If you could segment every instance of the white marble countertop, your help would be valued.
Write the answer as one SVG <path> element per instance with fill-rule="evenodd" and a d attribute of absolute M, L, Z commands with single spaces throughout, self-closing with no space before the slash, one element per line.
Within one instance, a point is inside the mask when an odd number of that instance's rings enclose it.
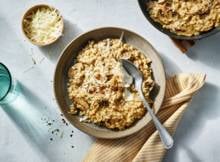
<path fill-rule="evenodd" d="M 220 161 L 219 149 L 220 143 L 220 129 L 219 125 L 220 121 L 219 97 L 220 85 L 220 77 L 219 73 L 220 65 L 220 34 L 205 39 L 197 42 L 195 46 L 185 55 L 178 50 L 167 36 L 159 32 L 148 23 L 143 16 L 136 0 L 116 0 L 97 0 L 47 0 L 43 1 L 37 0 L 1 0 L 0 5 L 0 62 L 3 62 L 20 82 L 24 91 L 19 102 L 10 107 L 0 107 L 0 161 L 9 162 L 45 162 L 49 161 L 58 162 L 76 162 L 81 161 L 91 144 L 93 139 L 70 125 L 66 126 L 62 123 L 59 110 L 54 98 L 52 84 L 54 69 L 56 64 L 57 58 L 66 44 L 72 39 L 81 33 L 94 28 L 104 26 L 118 26 L 130 29 L 138 33 L 151 42 L 160 54 L 163 60 L 168 76 L 180 72 L 202 72 L 207 74 L 207 83 L 199 93 L 194 98 L 183 118 L 179 126 L 175 135 L 175 146 L 166 154 L 164 162 L 200 162 L 204 161 L 215 162 Z M 65 20 L 65 30 L 64 35 L 58 42 L 53 45 L 42 48 L 37 47 L 29 43 L 24 37 L 21 31 L 21 17 L 25 10 L 32 5 L 40 3 L 47 3 L 52 5 L 59 9 Z M 44 120 L 45 117 L 55 121 L 51 126 L 47 126 Z M 51 130 L 59 128 L 58 135 L 52 134 Z M 73 136 L 69 137 L 73 129 Z M 36 65 L 32 60 L 36 60 Z M 49 140 L 53 137 L 53 141 Z M 62 137 L 61 133 L 64 132 Z"/>

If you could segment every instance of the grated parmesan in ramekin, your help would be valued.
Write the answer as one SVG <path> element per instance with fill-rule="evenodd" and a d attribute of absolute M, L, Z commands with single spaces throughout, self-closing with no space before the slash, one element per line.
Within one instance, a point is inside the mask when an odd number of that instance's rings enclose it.
<path fill-rule="evenodd" d="M 51 7 L 43 6 L 39 7 L 34 10 L 29 10 L 29 14 L 28 12 L 27 15 L 24 16 L 23 23 L 23 29 L 25 34 L 29 39 L 32 43 L 39 45 L 46 45 L 51 43 L 55 41 L 62 35 L 63 29 L 63 20 L 61 16 L 57 10 Z"/>

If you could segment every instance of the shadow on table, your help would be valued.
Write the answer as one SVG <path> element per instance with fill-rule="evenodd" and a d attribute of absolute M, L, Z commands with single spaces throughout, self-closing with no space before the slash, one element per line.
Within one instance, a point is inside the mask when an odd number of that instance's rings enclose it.
<path fill-rule="evenodd" d="M 81 33 L 82 33 L 82 29 L 79 28 L 76 24 L 72 24 L 70 21 L 66 20 L 64 20 L 64 35 L 56 42 L 50 45 L 42 47 L 39 47 L 39 48 L 45 56 L 46 57 L 54 63 L 56 63 L 61 53 L 66 45 L 75 37 Z"/>
<path fill-rule="evenodd" d="M 48 131 L 48 127 L 47 127 L 42 124 L 41 117 L 44 116 L 49 116 L 50 113 L 43 101 L 34 94 L 27 88 L 23 85 L 19 83 L 19 88 L 20 86 L 21 91 L 20 95 L 12 102 L 8 104 L 2 105 L 3 109 L 14 123 L 20 131 L 33 146 L 35 146 L 34 148 L 47 158 L 50 161 L 55 159 L 49 159 L 54 157 L 52 157 L 48 155 L 48 148 L 49 142 Z"/>
<path fill-rule="evenodd" d="M 203 161 L 200 157 L 200 156 L 195 154 L 195 153 L 190 147 L 185 144 L 183 144 L 182 143 L 181 148 L 190 160 L 192 162 L 203 162 Z M 163 161 L 165 162 L 170 162 L 170 159 L 166 159 L 166 160 Z M 174 160 L 173 158 L 172 160 Z"/>
<path fill-rule="evenodd" d="M 187 53 L 187 56 L 195 61 L 199 61 L 215 69 L 216 69 L 220 68 L 219 59 L 220 61 L 220 43 L 219 45 L 220 39 L 220 33 L 217 34 L 203 39 L 198 41 Z"/>
<path fill-rule="evenodd" d="M 161 53 L 160 55 L 162 60 L 162 62 L 164 66 L 165 71 L 167 76 L 172 76 L 181 72 L 181 70 L 175 62 L 167 57 L 167 56 Z"/>
<path fill-rule="evenodd" d="M 170 150 L 169 150 L 164 159 L 164 162 L 173 161 L 177 161 L 177 156 L 176 158 L 177 153 L 176 150 L 184 150 L 185 152 L 188 156 L 194 162 L 199 162 L 201 161 L 198 154 L 197 156 L 190 147 L 191 140 L 193 141 L 196 139 L 200 136 L 199 130 L 201 130 L 204 125 L 205 125 L 207 121 L 215 119 L 220 117 L 220 112 L 219 107 L 210 107 L 210 105 L 219 105 L 212 102 L 218 102 L 218 93 L 219 95 L 218 87 L 212 84 L 208 83 L 206 83 L 202 89 L 199 92 L 193 99 L 191 104 L 188 108 L 184 115 L 183 119 L 180 123 L 174 137 L 175 143 L 174 147 Z"/>

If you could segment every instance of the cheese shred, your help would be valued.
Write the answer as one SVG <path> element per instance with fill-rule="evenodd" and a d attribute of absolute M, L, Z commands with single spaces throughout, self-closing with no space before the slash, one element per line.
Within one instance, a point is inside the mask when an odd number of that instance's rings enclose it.
<path fill-rule="evenodd" d="M 32 42 L 40 44 L 47 44 L 47 43 L 55 41 L 56 39 L 62 35 L 63 22 L 61 17 L 57 10 L 52 8 L 47 7 L 43 7 L 36 10 L 36 11 L 25 17 L 23 24 L 24 24 L 24 31 L 27 36 Z"/>

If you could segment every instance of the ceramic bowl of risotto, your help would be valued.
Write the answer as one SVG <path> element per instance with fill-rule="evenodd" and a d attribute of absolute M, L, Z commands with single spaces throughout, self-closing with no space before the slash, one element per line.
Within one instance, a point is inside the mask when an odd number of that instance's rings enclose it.
<path fill-rule="evenodd" d="M 72 40 L 63 51 L 57 63 L 54 78 L 54 90 L 56 99 L 60 109 L 69 122 L 77 128 L 90 135 L 99 138 L 111 139 L 124 137 L 132 134 L 140 130 L 150 122 L 151 118 L 144 107 L 132 82 L 132 78 L 125 72 L 120 63 L 120 59 L 127 59 L 136 65 L 143 74 L 144 81 L 142 86 L 145 97 L 156 114 L 159 110 L 164 99 L 166 81 L 164 69 L 160 57 L 156 51 L 147 40 L 135 33 L 126 29 L 114 27 L 104 27 L 89 31 Z"/>
<path fill-rule="evenodd" d="M 210 36 L 220 31 L 220 2 L 217 0 L 210 1 L 204 0 L 195 1 L 195 0 L 182 1 L 182 0 L 173 1 L 159 0 L 138 0 L 140 8 L 141 8 L 142 12 L 148 21 L 156 28 L 163 33 L 173 38 L 185 40 L 195 40 Z"/>

